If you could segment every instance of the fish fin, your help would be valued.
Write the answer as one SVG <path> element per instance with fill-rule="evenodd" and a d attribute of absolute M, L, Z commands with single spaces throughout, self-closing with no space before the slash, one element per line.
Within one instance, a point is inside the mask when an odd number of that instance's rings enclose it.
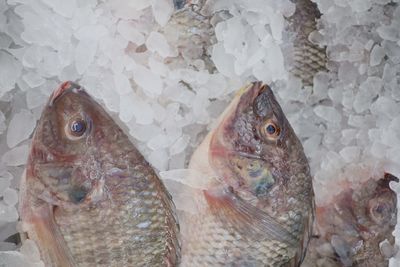
<path fill-rule="evenodd" d="M 25 170 L 21 178 L 20 189 L 19 210 L 21 218 L 21 221 L 18 226 L 20 232 L 22 243 L 28 239 L 33 240 L 38 246 L 41 255 L 41 259 L 45 262 L 46 266 L 57 267 L 75 267 L 76 265 L 54 220 L 53 211 L 53 206 L 41 200 L 34 200 L 28 192 L 26 181 L 26 172 Z"/>
<path fill-rule="evenodd" d="M 68 248 L 54 220 L 52 207 L 48 205 L 43 207 L 35 208 L 34 212 L 30 213 L 28 218 L 24 218 L 23 229 L 27 234 L 28 238 L 34 240 L 37 244 L 41 253 L 42 260 L 49 266 L 75 267 L 76 265 Z"/>
<path fill-rule="evenodd" d="M 203 192 L 212 213 L 226 225 L 233 228 L 244 236 L 253 236 L 251 237 L 257 240 L 266 236 L 272 240 L 275 240 L 286 243 L 294 247 L 297 247 L 296 237 L 293 235 L 286 229 L 281 224 L 268 214 L 240 198 L 231 190 L 220 190 L 217 191 L 205 190 Z"/>

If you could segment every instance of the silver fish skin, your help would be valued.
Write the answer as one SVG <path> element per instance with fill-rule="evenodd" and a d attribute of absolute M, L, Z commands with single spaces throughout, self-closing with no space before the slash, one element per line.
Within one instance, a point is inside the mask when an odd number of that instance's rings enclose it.
<path fill-rule="evenodd" d="M 211 131 L 193 155 L 188 168 L 199 174 L 195 177 L 188 177 L 189 180 L 202 182 L 202 188 L 190 195 L 197 208 L 194 212 L 183 213 L 180 218 L 182 230 L 182 266 L 299 266 L 303 259 L 312 230 L 314 213 L 312 179 L 310 175 L 308 163 L 300 143 L 273 94 L 272 89 L 257 81 L 239 92 L 220 118 L 215 129 Z"/>
<path fill-rule="evenodd" d="M 37 242 L 44 265 L 54 267 L 87 266 L 176 266 L 180 260 L 179 228 L 176 218 L 174 205 L 170 196 L 152 168 L 119 127 L 103 108 L 78 85 L 72 82 L 65 82 L 53 93 L 44 109 L 34 134 L 26 170 L 26 174 L 21 183 L 20 202 L 20 210 L 23 235 Z"/>
<path fill-rule="evenodd" d="M 316 204 L 316 231 L 317 235 L 312 238 L 308 249 L 306 258 L 302 267 L 346 267 L 351 266 L 358 267 L 385 267 L 389 266 L 389 258 L 393 256 L 396 252 L 393 233 L 397 220 L 397 197 L 395 192 L 389 187 L 389 182 L 394 181 L 399 182 L 399 179 L 388 173 L 381 179 L 371 178 L 361 184 L 354 186 L 344 185 L 343 190 L 336 195 L 330 202 L 323 205 Z"/>

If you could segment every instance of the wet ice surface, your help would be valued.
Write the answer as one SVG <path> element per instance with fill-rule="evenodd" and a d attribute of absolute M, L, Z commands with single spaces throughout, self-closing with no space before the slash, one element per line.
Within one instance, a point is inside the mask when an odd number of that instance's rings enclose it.
<path fill-rule="evenodd" d="M 74 80 L 81 84 L 110 111 L 117 116 L 150 162 L 167 177 L 170 169 L 183 169 L 194 149 L 230 100 L 233 92 L 249 81 L 259 79 L 271 84 L 292 125 L 302 141 L 314 175 L 317 201 L 326 202 L 342 181 L 356 183 L 374 176 L 381 176 L 384 171 L 400 176 L 400 91 L 399 86 L 400 60 L 400 9 L 395 1 L 316 0 L 322 14 L 319 33 L 313 33 L 310 38 L 326 46 L 330 61 L 328 73 L 318 73 L 314 79 L 314 88 L 302 88 L 301 82 L 288 74 L 287 67 L 290 62 L 290 43 L 285 42 L 285 18 L 294 13 L 294 5 L 289 1 L 231 1 L 217 0 L 204 11 L 205 16 L 215 10 L 220 12 L 212 19 L 215 36 L 195 27 L 195 19 L 186 20 L 178 33 L 168 28 L 172 21 L 173 1 L 131 1 L 111 0 L 57 1 L 43 0 L 37 1 L 9 0 L 0 2 L 0 168 L 0 241 L 15 233 L 16 209 L 16 192 L 28 151 L 29 139 L 42 108 L 49 95 L 62 80 Z M 0 258 L 21 266 L 29 255 L 35 258 L 28 248 L 18 255 L 13 252 L 2 253 Z M 13 249 L 12 244 L 1 242 L 0 249 L 7 250 Z M 395 190 L 400 191 L 399 185 L 394 185 Z M 395 235 L 400 236 L 398 227 Z M 41 266 L 33 262 L 31 266 Z"/>

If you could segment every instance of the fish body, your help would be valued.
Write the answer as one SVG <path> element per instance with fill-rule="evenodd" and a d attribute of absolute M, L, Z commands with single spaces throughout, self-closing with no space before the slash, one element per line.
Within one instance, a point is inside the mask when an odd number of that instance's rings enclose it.
<path fill-rule="evenodd" d="M 243 5 L 242 1 L 231 1 L 231 3 L 223 3 L 217 0 L 175 0 L 174 4 L 176 12 L 172 17 L 169 23 L 162 30 L 170 36 L 178 35 L 180 46 L 177 48 L 184 58 L 189 58 L 192 60 L 200 58 L 204 60 L 209 71 L 213 72 L 215 68 L 209 59 L 210 55 L 206 48 L 215 45 L 216 41 L 214 29 L 218 23 L 231 17 L 228 11 L 232 5 Z M 315 74 L 321 71 L 327 71 L 327 62 L 326 47 L 320 45 L 310 40 L 310 34 L 318 31 L 318 21 L 321 15 L 316 4 L 310 0 L 291 0 L 294 6 L 294 11 L 288 11 L 285 18 L 284 40 L 285 44 L 291 44 L 292 50 L 284 52 L 284 59 L 290 73 L 301 80 L 304 86 L 312 86 Z M 264 5 L 268 5 L 267 1 Z"/>
<path fill-rule="evenodd" d="M 71 82 L 65 82 L 54 92 L 45 108 L 39 121 L 33 138 L 25 176 L 21 182 L 20 211 L 23 231 L 38 245 L 42 259 L 47 266 L 175 266 L 179 261 L 178 223 L 175 216 L 174 205 L 164 186 L 151 167 L 119 127 L 100 105 L 95 102 L 80 86 Z"/>
<path fill-rule="evenodd" d="M 193 212 L 184 212 L 180 218 L 182 229 L 182 266 L 299 266 L 304 256 L 313 223 L 313 192 L 308 163 L 300 143 L 269 87 L 256 81 L 237 95 L 222 115 L 215 129 L 211 131 L 195 152 L 188 167 L 199 175 L 194 178 L 188 177 L 188 180 L 201 180 L 202 189 L 194 192 L 191 197 L 197 209 Z"/>
<path fill-rule="evenodd" d="M 288 23 L 287 31 L 293 34 L 292 41 L 294 50 L 293 55 L 289 55 L 294 58 L 289 71 L 295 76 L 302 80 L 303 85 L 308 86 L 313 86 L 313 79 L 316 73 L 320 71 L 326 71 L 327 56 L 326 55 L 326 48 L 312 42 L 309 37 L 312 32 L 317 31 L 317 21 L 321 15 L 316 4 L 310 0 L 291 0 L 295 5 L 295 11 L 293 15 L 288 18 L 287 17 Z"/>
<path fill-rule="evenodd" d="M 398 181 L 397 178 L 389 174 L 385 174 L 384 178 L 378 180 L 371 178 L 360 185 L 357 188 L 347 187 L 335 196 L 330 203 L 322 205 L 317 205 L 316 212 L 317 236 L 311 239 L 306 258 L 303 267 L 340 267 L 347 266 L 380 267 L 389 266 L 389 258 L 396 252 L 393 248 L 394 244 L 394 237 L 392 233 L 397 222 L 397 202 L 396 193 L 391 190 L 389 186 L 390 181 Z"/>

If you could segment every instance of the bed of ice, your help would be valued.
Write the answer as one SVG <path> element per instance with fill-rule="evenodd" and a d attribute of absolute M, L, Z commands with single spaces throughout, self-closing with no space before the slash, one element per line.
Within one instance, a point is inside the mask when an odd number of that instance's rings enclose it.
<path fill-rule="evenodd" d="M 16 251 L 15 245 L 4 240 L 16 232 L 18 189 L 19 180 L 27 157 L 29 141 L 42 108 L 49 95 L 62 80 L 78 81 L 111 112 L 119 118 L 150 162 L 165 175 L 165 171 L 184 168 L 191 153 L 232 97 L 234 91 L 248 82 L 257 79 L 271 84 L 293 127 L 302 141 L 315 178 L 315 189 L 318 202 L 329 201 L 332 192 L 339 190 L 343 180 L 355 183 L 373 176 L 380 176 L 385 171 L 400 177 L 400 9 L 397 5 L 398 0 L 314 0 L 323 14 L 319 23 L 319 31 L 310 35 L 311 40 L 327 47 L 329 59 L 328 72 L 316 74 L 313 87 L 302 88 L 302 82 L 288 74 L 287 67 L 290 62 L 290 43 L 285 42 L 285 18 L 294 13 L 294 5 L 288 0 L 279 1 L 273 0 L 218 0 L 210 1 L 204 16 L 218 11 L 209 24 L 205 17 L 199 16 L 178 25 L 172 0 L 78 0 L 0 0 L 0 252 L 0 265 L 13 266 L 42 266 L 37 249 L 32 243 L 27 243 Z M 400 266 L 400 258 L 391 260 L 391 266 Z M 395 234 L 400 238 L 400 228 L 396 228 Z M 400 193 L 400 185 L 392 186 Z M 211 30 L 204 30 L 207 24 Z"/>

